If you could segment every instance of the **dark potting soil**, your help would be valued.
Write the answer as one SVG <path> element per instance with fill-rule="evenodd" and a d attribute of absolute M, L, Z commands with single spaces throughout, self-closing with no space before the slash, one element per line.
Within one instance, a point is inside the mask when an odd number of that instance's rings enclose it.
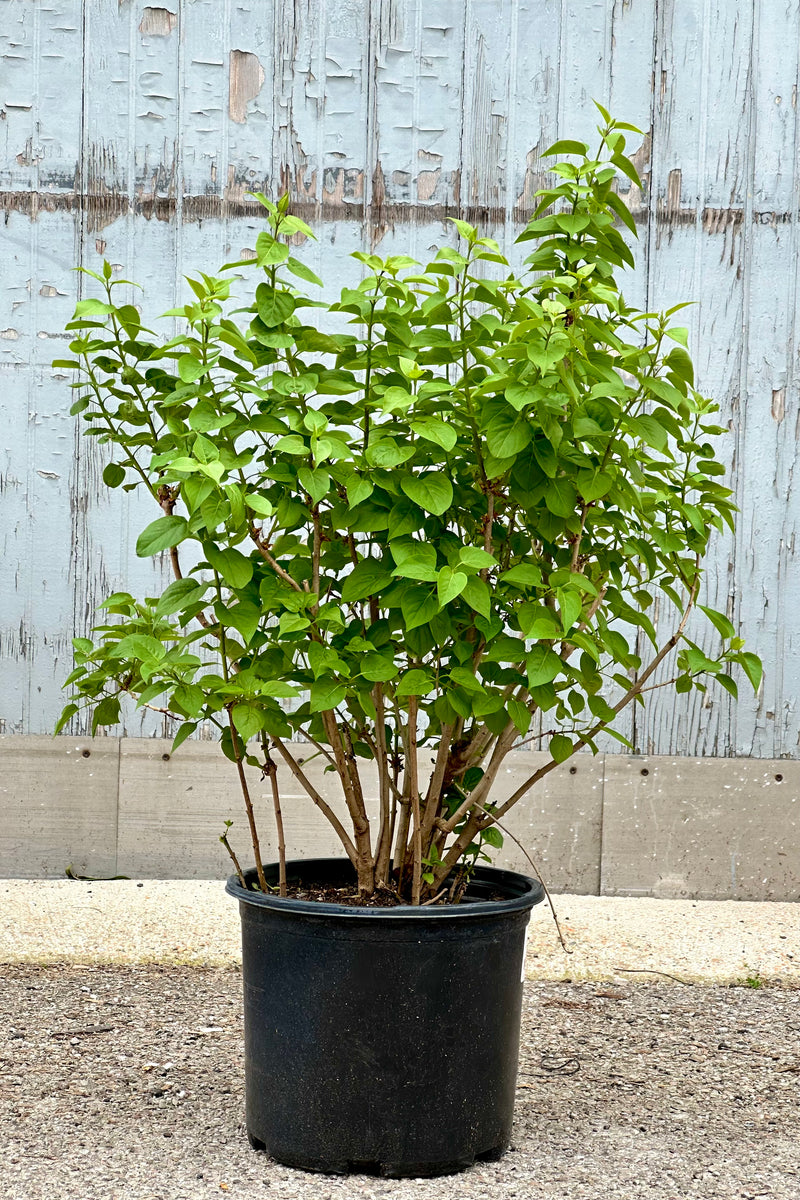
<path fill-rule="evenodd" d="M 304 883 L 287 886 L 287 897 L 298 900 L 329 903 L 354 907 L 377 908 L 390 908 L 408 904 L 408 900 L 402 900 L 392 889 L 384 888 L 376 890 L 372 897 L 366 898 L 359 894 L 357 886 L 353 884 L 338 887 L 327 884 Z M 500 901 L 508 898 L 502 892 L 496 891 L 489 895 L 481 895 L 480 900 Z M 446 907 L 446 895 L 437 902 L 438 907 Z M 464 900 L 469 903 L 469 895 Z"/>
<path fill-rule="evenodd" d="M 375 892 L 372 897 L 366 898 L 360 895 L 356 885 L 336 886 L 305 883 L 287 887 L 287 897 L 298 900 L 329 903 L 356 907 L 389 908 L 398 906 L 401 902 L 396 893 L 388 889 L 381 889 Z"/>

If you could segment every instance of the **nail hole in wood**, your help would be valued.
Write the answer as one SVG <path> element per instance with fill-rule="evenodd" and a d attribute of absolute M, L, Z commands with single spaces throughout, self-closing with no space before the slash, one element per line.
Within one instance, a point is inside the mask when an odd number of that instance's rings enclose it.
<path fill-rule="evenodd" d="M 91 751 L 85 748 L 82 752 L 82 757 L 86 758 L 90 757 L 91 753 Z"/>
<path fill-rule="evenodd" d="M 648 776 L 649 774 L 649 769 L 647 768 L 642 768 L 640 772 L 641 776 Z"/>
<path fill-rule="evenodd" d="M 170 760 L 170 756 L 171 757 L 169 753 L 165 753 L 161 755 L 162 759 L 162 760 L 166 762 Z"/>
<path fill-rule="evenodd" d="M 775 781 L 780 782 L 784 781 L 783 780 L 783 775 L 779 773 L 775 775 Z"/>

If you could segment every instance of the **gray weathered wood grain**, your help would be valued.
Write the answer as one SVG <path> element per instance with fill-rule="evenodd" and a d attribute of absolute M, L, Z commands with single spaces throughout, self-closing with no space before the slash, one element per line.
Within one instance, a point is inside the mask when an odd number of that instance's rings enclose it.
<path fill-rule="evenodd" d="M 119 277 L 138 279 L 146 291 L 127 296 L 154 316 L 187 294 L 182 276 L 198 266 L 233 259 L 254 245 L 261 218 L 247 191 L 290 189 L 295 209 L 316 225 L 319 242 L 303 251 L 313 269 L 337 284 L 359 278 L 351 253 L 361 247 L 424 257 L 453 236 L 447 215 L 477 220 L 520 262 L 524 254 L 512 244 L 545 178 L 542 151 L 559 135 L 593 136 L 595 97 L 645 132 L 630 139 L 645 187 L 627 194 L 639 226 L 639 266 L 626 288 L 633 303 L 656 305 L 699 299 L 686 316 L 701 390 L 716 397 L 732 433 L 724 452 L 742 514 L 736 539 L 719 538 L 709 566 L 706 601 L 733 614 L 766 666 L 761 697 L 732 706 L 724 694 L 656 700 L 627 730 L 642 753 L 797 757 L 800 623 L 795 545 L 798 505 L 794 480 L 798 434 L 797 301 L 799 192 L 797 102 L 800 1 L 671 0 L 238 0 L 0 0 L 0 194 L 4 215 L 0 264 L 0 402 L 7 432 L 0 460 L 3 559 L 0 563 L 0 731 L 46 733 L 59 708 L 72 631 L 84 632 L 100 599 L 122 583 L 146 593 L 160 565 L 137 561 L 132 548 L 146 513 L 102 489 L 103 449 L 79 442 L 69 410 L 68 381 L 47 366 L 65 344 L 58 337 L 81 285 L 73 266 L 98 267 L 107 256 Z M 133 723 L 130 733 L 160 731 Z"/>

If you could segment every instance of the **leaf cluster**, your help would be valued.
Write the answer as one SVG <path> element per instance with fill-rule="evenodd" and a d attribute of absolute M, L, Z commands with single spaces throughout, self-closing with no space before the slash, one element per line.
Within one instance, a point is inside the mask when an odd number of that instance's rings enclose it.
<path fill-rule="evenodd" d="M 382 782 L 382 828 L 371 844 L 342 842 L 366 880 L 365 854 L 378 884 L 387 882 L 392 854 L 395 886 L 433 896 L 453 870 L 502 840 L 485 805 L 503 754 L 540 724 L 554 763 L 608 731 L 626 704 L 643 701 L 653 664 L 666 649 L 653 614 L 658 605 L 678 653 L 669 683 L 679 691 L 705 687 L 709 677 L 736 696 L 730 664 L 739 664 L 757 688 L 761 670 L 724 614 L 703 608 L 720 641 L 713 658 L 684 634 L 712 532 L 732 526 L 734 508 L 714 446 L 722 432 L 715 404 L 696 390 L 685 328 L 673 323 L 677 310 L 642 313 L 625 302 L 616 274 L 634 260 L 618 226 L 637 229 L 615 186 L 619 171 L 638 182 L 621 125 L 603 111 L 599 151 L 568 141 L 554 145 L 553 179 L 519 241 L 534 244 L 521 277 L 514 274 L 496 242 L 458 220 L 459 249 L 443 246 L 429 262 L 359 253 L 364 278 L 329 304 L 305 293 L 322 282 L 291 250 L 295 234 L 314 235 L 287 207 L 260 195 L 269 227 L 258 236 L 255 257 L 188 280 L 194 299 L 167 315 L 181 317 L 184 331 L 167 341 L 143 325 L 137 307 L 118 302 L 110 266 L 95 276 L 104 298 L 80 301 L 69 327 L 76 402 L 85 433 L 112 447 L 105 484 L 148 492 L 161 513 L 138 536 L 139 556 L 169 555 L 174 578 L 160 595 L 140 600 L 119 592 L 104 605 L 114 621 L 75 643 L 74 694 L 60 725 L 88 704 L 96 727 L 119 721 L 121 694 L 175 715 L 179 743 L 204 721 L 217 725 L 228 757 L 268 763 L 275 750 L 303 737 L 337 770 L 356 827 L 361 819 L 357 759 L 377 760 Z M 245 307 L 232 307 L 233 284 L 254 271 L 259 279 Z M 417 744 L 439 763 L 426 793 L 417 773 Z"/>

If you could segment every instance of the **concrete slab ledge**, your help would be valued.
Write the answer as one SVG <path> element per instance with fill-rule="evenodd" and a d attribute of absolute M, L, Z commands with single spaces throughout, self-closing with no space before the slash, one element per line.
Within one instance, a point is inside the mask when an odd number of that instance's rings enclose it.
<path fill-rule="evenodd" d="M 546 777 L 510 812 L 506 825 L 534 860 L 551 890 L 561 893 L 664 898 L 793 901 L 800 899 L 800 762 L 780 760 L 650 757 L 579 754 Z M 226 819 L 233 821 L 231 841 L 243 861 L 249 861 L 249 836 L 235 771 L 213 743 L 188 742 L 173 757 L 169 740 L 17 736 L 0 738 L 0 878 L 63 879 L 67 867 L 85 876 L 125 875 L 135 879 L 222 879 L 230 872 L 230 861 L 219 840 Z M 279 774 L 290 856 L 301 857 L 339 853 L 336 837 L 286 769 Z M 492 798 L 502 801 L 548 759 L 543 753 L 520 751 L 509 756 Z M 252 770 L 249 781 L 258 813 L 265 861 L 276 856 L 267 784 Z M 316 787 L 340 813 L 344 811 L 337 780 L 314 760 L 304 766 Z M 528 858 L 510 836 L 494 862 L 530 873 Z M 368 768 L 364 776 L 367 795 L 377 798 L 377 780 Z"/>

